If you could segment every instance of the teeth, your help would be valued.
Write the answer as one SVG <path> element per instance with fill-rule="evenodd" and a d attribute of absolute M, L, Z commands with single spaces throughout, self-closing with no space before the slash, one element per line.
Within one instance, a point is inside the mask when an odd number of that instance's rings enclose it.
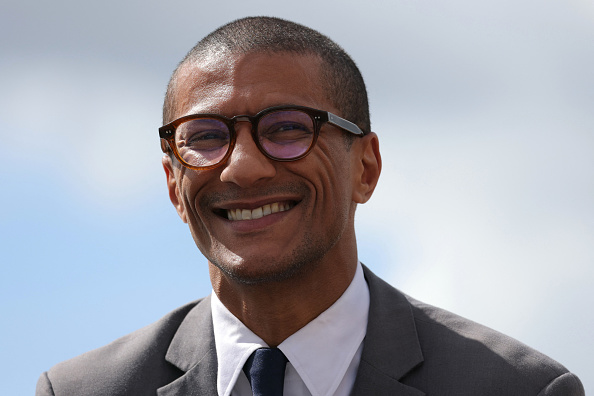
<path fill-rule="evenodd" d="M 268 215 L 272 213 L 271 206 L 272 205 L 267 205 L 263 206 L 263 216 L 264 216 Z"/>
<path fill-rule="evenodd" d="M 263 209 L 261 206 L 260 208 L 254 209 L 251 213 L 251 218 L 253 219 L 257 219 L 263 217 Z"/>
<path fill-rule="evenodd" d="M 227 218 L 232 221 L 257 219 L 274 213 L 286 211 L 292 208 L 294 206 L 290 203 L 282 203 L 277 202 L 265 205 L 261 207 L 252 210 L 246 209 L 235 209 L 227 210 Z"/>
<path fill-rule="evenodd" d="M 242 219 L 245 220 L 250 220 L 252 217 L 252 211 L 247 209 L 243 209 L 242 212 Z"/>

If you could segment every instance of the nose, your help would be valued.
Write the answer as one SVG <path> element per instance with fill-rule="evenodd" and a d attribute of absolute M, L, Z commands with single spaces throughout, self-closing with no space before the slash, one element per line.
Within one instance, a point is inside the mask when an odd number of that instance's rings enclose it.
<path fill-rule="evenodd" d="M 220 178 L 221 182 L 228 182 L 233 183 L 243 188 L 251 187 L 263 180 L 273 178 L 276 174 L 276 169 L 272 161 L 262 154 L 256 145 L 252 137 L 249 123 L 241 123 L 236 126 L 237 130 L 237 134 L 235 146 L 221 173 Z"/>

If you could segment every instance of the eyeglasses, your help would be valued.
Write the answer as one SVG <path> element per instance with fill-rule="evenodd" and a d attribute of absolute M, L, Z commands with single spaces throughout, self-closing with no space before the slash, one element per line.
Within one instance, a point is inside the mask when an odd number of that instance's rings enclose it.
<path fill-rule="evenodd" d="M 236 124 L 242 122 L 251 122 L 252 138 L 260 151 L 268 158 L 278 161 L 294 161 L 305 157 L 316 144 L 322 124 L 328 123 L 355 135 L 362 136 L 366 134 L 354 123 L 328 112 L 300 106 L 278 106 L 265 109 L 253 116 L 240 115 L 230 118 L 214 114 L 198 114 L 183 116 L 159 128 L 162 150 L 167 154 L 171 150 L 177 159 L 187 168 L 198 170 L 212 169 L 223 163 L 229 158 L 236 142 Z"/>

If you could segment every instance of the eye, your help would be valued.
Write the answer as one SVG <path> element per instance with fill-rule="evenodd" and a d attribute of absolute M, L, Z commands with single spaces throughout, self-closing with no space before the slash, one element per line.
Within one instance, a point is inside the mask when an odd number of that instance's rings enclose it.
<path fill-rule="evenodd" d="M 296 133 L 303 133 L 301 132 L 311 133 L 310 128 L 305 124 L 293 121 L 283 121 L 269 126 L 265 132 L 269 134 L 279 134 L 295 132 Z"/>
<path fill-rule="evenodd" d="M 206 130 L 208 131 L 203 131 L 191 134 L 186 140 L 191 144 L 195 142 L 198 144 L 202 144 L 200 142 L 211 140 L 227 140 L 227 134 L 219 130 Z"/>
<path fill-rule="evenodd" d="M 229 132 L 225 124 L 218 120 L 210 119 L 199 119 L 190 121 L 181 125 L 176 132 L 176 143 L 179 148 L 183 148 L 187 150 L 202 151 L 214 150 L 228 145 L 230 139 Z"/>
<path fill-rule="evenodd" d="M 264 130 L 259 131 L 260 139 L 263 140 L 267 140 L 278 144 L 289 143 L 304 139 L 310 140 L 313 132 L 311 130 L 308 126 L 301 123 L 286 121 L 288 122 L 280 122 L 269 126 Z"/>
<path fill-rule="evenodd" d="M 292 110 L 275 112 L 267 115 L 261 120 L 258 126 L 258 130 L 259 138 L 262 143 L 266 141 L 277 144 L 290 144 L 298 141 L 305 140 L 310 141 L 313 134 L 313 123 L 310 116 L 300 111 Z"/>
<path fill-rule="evenodd" d="M 306 131 L 309 129 L 304 125 L 299 123 L 293 122 L 286 122 L 279 125 L 277 125 L 275 131 L 280 132 L 296 130 Z"/>
<path fill-rule="evenodd" d="M 187 150 L 190 150 L 200 152 L 216 150 L 226 147 L 229 143 L 229 135 L 221 131 L 201 131 L 203 132 L 194 133 L 190 135 L 183 141 L 178 142 Z"/>

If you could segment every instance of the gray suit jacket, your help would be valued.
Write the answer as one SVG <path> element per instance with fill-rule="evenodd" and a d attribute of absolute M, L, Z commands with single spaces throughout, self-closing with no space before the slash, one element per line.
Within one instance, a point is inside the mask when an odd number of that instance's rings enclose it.
<path fill-rule="evenodd" d="M 369 322 L 359 369 L 352 395 L 388 395 L 417 396 L 425 395 L 486 396 L 524 395 L 543 396 L 557 395 L 562 396 L 585 395 L 580 380 L 560 364 L 521 343 L 485 327 L 440 309 L 419 302 L 399 292 L 365 268 L 365 276 L 370 289 L 370 303 Z M 115 341 L 108 345 L 57 365 L 41 375 L 37 385 L 36 395 L 77 395 L 92 396 L 155 395 L 163 396 L 186 395 L 216 395 L 217 364 L 209 297 L 177 309 L 157 322 Z"/>

